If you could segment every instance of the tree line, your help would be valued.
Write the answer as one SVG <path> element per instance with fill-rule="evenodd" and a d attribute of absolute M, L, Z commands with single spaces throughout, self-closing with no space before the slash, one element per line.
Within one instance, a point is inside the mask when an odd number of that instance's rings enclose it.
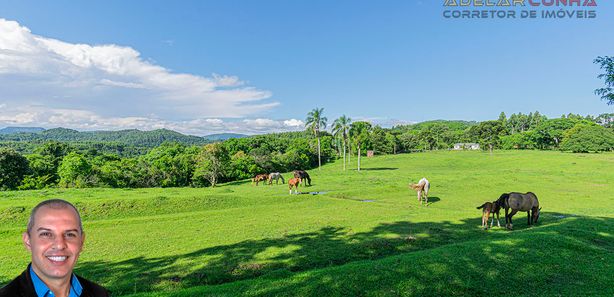
<path fill-rule="evenodd" d="M 48 141 L 38 143 L 31 152 L 21 153 L 10 147 L 0 148 L 0 189 L 39 189 L 49 187 L 113 187 L 117 188 L 211 186 L 219 183 L 246 179 L 262 173 L 287 172 L 298 169 L 311 169 L 336 159 L 342 159 L 344 170 L 354 163 L 360 171 L 360 158 L 370 150 L 379 155 L 450 149 L 457 143 L 479 143 L 484 150 L 503 149 L 525 149 L 558 150 L 574 152 L 597 152 L 614 150 L 614 114 L 605 114 L 595 117 L 570 114 L 550 119 L 536 111 L 528 114 L 517 113 L 508 117 L 502 112 L 497 120 L 480 122 L 454 121 L 433 121 L 385 128 L 363 121 L 352 121 L 349 117 L 343 116 L 333 121 L 330 134 L 326 129 L 327 120 L 323 115 L 323 109 L 315 109 L 308 114 L 306 131 L 279 133 L 232 139 L 221 142 L 205 144 L 188 144 L 168 141 L 152 148 L 135 151 L 130 156 L 100 148 L 97 143 Z"/>
<path fill-rule="evenodd" d="M 100 151 L 111 153 L 116 153 L 122 156 L 134 156 L 142 154 L 150 149 L 158 146 L 165 142 L 177 142 L 189 145 L 202 145 L 213 142 L 212 140 L 202 137 L 186 135 L 173 131 L 165 129 L 158 129 L 150 131 L 140 131 L 135 129 L 116 131 L 79 131 L 63 128 L 55 128 L 47 130 L 40 128 L 4 128 L 0 134 L 0 147 L 9 147 L 26 154 L 32 153 L 41 145 L 46 142 L 53 141 L 58 141 L 71 144 L 81 150 L 93 149 Z"/>
<path fill-rule="evenodd" d="M 137 156 L 122 157 L 117 153 L 104 152 L 91 148 L 87 148 L 80 144 L 52 141 L 45 142 L 36 147 L 32 153 L 22 154 L 11 148 L 0 148 L 0 189 L 39 189 L 49 187 L 115 187 L 119 188 L 208 186 L 223 182 L 246 179 L 256 174 L 277 171 L 284 172 L 296 169 L 309 169 L 317 166 L 316 143 L 312 135 L 305 132 L 291 132 L 255 136 L 246 138 L 229 139 L 225 141 L 203 145 L 191 145 L 174 142 L 165 142 Z M 327 163 L 335 157 L 331 147 L 331 137 L 324 135 L 321 140 L 323 145 L 322 160 Z"/>

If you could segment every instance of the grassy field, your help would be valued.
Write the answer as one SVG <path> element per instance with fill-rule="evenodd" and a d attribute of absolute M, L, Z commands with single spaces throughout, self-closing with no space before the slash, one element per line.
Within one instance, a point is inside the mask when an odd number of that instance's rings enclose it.
<path fill-rule="evenodd" d="M 363 171 L 349 170 L 343 173 L 341 162 L 326 165 L 320 170 L 310 170 L 314 186 L 298 189 L 321 194 L 288 195 L 287 185 L 253 186 L 247 181 L 222 185 L 216 188 L 122 189 L 56 189 L 0 193 L 0 286 L 20 274 L 30 259 L 20 240 L 30 209 L 41 200 L 54 197 L 63 198 L 75 203 L 82 213 L 87 240 L 77 268 L 78 273 L 107 287 L 117 296 L 440 296 L 520 295 L 529 296 L 613 296 L 614 265 L 614 154 L 572 154 L 536 151 L 454 152 L 436 152 L 363 158 Z M 527 228 L 525 213 L 516 214 L 513 232 L 495 227 L 487 231 L 480 229 L 481 213 L 476 207 L 509 191 L 535 191 L 543 208 L 539 224 Z M 407 184 L 424 176 L 431 180 L 430 205 L 422 208 Z"/>

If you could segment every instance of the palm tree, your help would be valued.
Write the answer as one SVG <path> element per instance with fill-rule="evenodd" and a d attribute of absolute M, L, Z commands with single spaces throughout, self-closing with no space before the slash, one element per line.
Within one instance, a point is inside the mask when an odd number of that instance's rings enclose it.
<path fill-rule="evenodd" d="M 360 122 L 355 122 L 351 123 L 350 128 L 350 134 L 354 140 L 358 151 L 357 155 L 358 161 L 358 171 L 360 171 L 361 151 L 361 145 L 367 141 L 372 128 L 371 124 L 363 121 L 358 121 Z"/>
<path fill-rule="evenodd" d="M 318 168 L 320 171 L 321 161 L 320 140 L 319 133 L 321 129 L 325 129 L 326 127 L 327 118 L 322 116 L 324 108 L 317 108 L 317 107 L 310 112 L 309 111 L 305 126 L 309 129 L 312 130 L 317 139 L 318 155 Z"/>
<path fill-rule="evenodd" d="M 348 141 L 349 131 L 351 122 L 351 118 L 350 118 L 343 115 L 337 119 L 333 122 L 333 126 L 332 130 L 333 134 L 337 137 L 342 137 L 343 143 L 343 170 L 346 171 L 346 145 Z"/>

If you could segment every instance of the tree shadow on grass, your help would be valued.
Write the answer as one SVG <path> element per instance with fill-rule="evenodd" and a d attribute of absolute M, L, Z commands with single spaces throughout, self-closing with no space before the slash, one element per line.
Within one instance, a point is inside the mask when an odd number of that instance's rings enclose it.
<path fill-rule="evenodd" d="M 239 181 L 234 181 L 223 183 L 216 185 L 218 187 L 222 187 L 230 185 L 242 185 L 251 184 L 251 180 L 237 180 Z"/>
<path fill-rule="evenodd" d="M 392 167 L 381 167 L 363 168 L 361 166 L 361 170 L 370 171 L 388 171 L 397 170 L 400 168 Z"/>
<path fill-rule="evenodd" d="M 370 231 L 356 233 L 344 227 L 328 226 L 316 231 L 258 240 L 248 240 L 228 245 L 222 245 L 166 257 L 139 257 L 118 262 L 92 261 L 79 264 L 78 273 L 105 285 L 117 296 L 138 292 L 169 291 L 201 286 L 206 292 L 220 290 L 230 293 L 237 289 L 223 289 L 238 281 L 246 294 L 258 295 L 359 296 L 385 289 L 381 295 L 396 295 L 407 291 L 401 286 L 414 284 L 407 295 L 445 295 L 460 292 L 469 295 L 489 295 L 488 288 L 498 287 L 503 272 L 495 267 L 502 266 L 504 271 L 515 271 L 517 267 L 526 267 L 530 273 L 506 275 L 515 285 L 528 283 L 530 288 L 542 283 L 531 284 L 531 273 L 540 273 L 539 257 L 549 254 L 548 240 L 566 239 L 571 243 L 592 246 L 588 254 L 595 254 L 595 249 L 600 246 L 612 252 L 614 245 L 610 238 L 599 234 L 599 227 L 612 231 L 614 224 L 610 218 L 584 218 L 557 219 L 555 214 L 547 213 L 536 227 L 527 227 L 517 221 L 514 232 L 496 228 L 486 232 L 480 229 L 481 216 L 464 219 L 460 222 L 414 222 L 403 221 L 380 224 Z M 573 272 L 573 266 L 549 263 L 553 270 L 547 273 Z M 347 265 L 356 265 L 349 268 L 355 275 L 325 268 Z M 376 260 L 399 255 L 385 260 L 382 267 L 375 267 L 364 260 Z M 600 288 L 601 282 L 595 286 L 588 282 L 583 285 L 588 289 Z M 433 263 L 426 262 L 432 252 L 438 254 Z M 588 226 L 594 226 L 578 236 L 577 231 Z M 296 273 L 308 273 L 304 277 L 293 278 Z M 568 278 L 558 286 L 567 286 Z M 469 249 L 462 244 L 476 245 Z M 490 286 L 479 286 L 484 281 Z M 555 276 L 546 275 L 547 280 Z"/>

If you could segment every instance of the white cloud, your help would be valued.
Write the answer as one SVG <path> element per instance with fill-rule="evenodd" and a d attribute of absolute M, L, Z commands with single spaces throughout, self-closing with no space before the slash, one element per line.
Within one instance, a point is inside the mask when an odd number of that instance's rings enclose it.
<path fill-rule="evenodd" d="M 384 128 L 389 128 L 400 125 L 406 125 L 418 123 L 416 121 L 412 121 L 395 119 L 386 117 L 372 117 L 358 116 L 354 116 L 356 117 L 352 117 L 352 118 L 354 122 L 359 121 L 365 121 L 370 123 L 373 125 L 378 125 Z"/>
<path fill-rule="evenodd" d="M 3 108 L 1 122 L 29 122 L 34 119 L 46 123 L 63 123 L 77 128 L 86 125 L 102 125 L 101 118 L 117 124 L 153 125 L 161 119 L 170 123 L 178 123 L 185 119 L 220 118 L 236 118 L 252 116 L 275 107 L 280 103 L 267 100 L 271 97 L 271 92 L 250 86 L 235 76 L 214 74 L 210 77 L 173 72 L 142 58 L 139 52 L 133 48 L 111 44 L 105 45 L 74 44 L 33 34 L 29 29 L 16 22 L 0 19 L 0 103 Z M 37 106 L 36 111 L 24 111 L 23 106 Z M 9 110 L 20 113 L 8 114 Z"/>
<path fill-rule="evenodd" d="M 165 128 L 187 134 L 203 136 L 210 134 L 228 132 L 240 133 L 249 135 L 276 132 L 299 131 L 304 129 L 302 125 L 294 126 L 285 124 L 289 122 L 295 123 L 296 119 L 284 120 L 276 120 L 263 118 L 238 120 L 234 119 L 208 118 L 202 118 L 190 120 L 170 120 L 153 117 L 107 117 L 96 114 L 90 111 L 74 109 L 50 109 L 42 106 L 31 105 L 9 108 L 0 105 L 0 126 L 34 126 L 46 128 L 65 127 L 80 130 L 113 130 L 128 129 L 151 130 Z"/>
<path fill-rule="evenodd" d="M 283 121 L 284 126 L 293 127 L 302 127 L 306 124 L 303 121 L 295 119 L 292 119 Z"/>
<path fill-rule="evenodd" d="M 114 81 L 107 79 L 102 79 L 100 82 L 100 84 L 110 86 L 114 86 L 128 88 L 142 89 L 145 88 L 142 84 L 126 82 L 122 82 Z"/>

